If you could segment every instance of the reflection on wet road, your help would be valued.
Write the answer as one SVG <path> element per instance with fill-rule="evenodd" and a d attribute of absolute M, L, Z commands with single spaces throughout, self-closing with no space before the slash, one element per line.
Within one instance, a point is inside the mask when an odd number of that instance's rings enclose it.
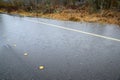
<path fill-rule="evenodd" d="M 113 38 L 120 39 L 120 29 L 118 26 L 112 25 L 99 24 L 89 23 L 80 23 L 65 21 L 59 21 L 40 18 L 18 17 L 2 14 L 0 14 L 0 80 L 119 80 L 120 78 L 120 42 L 106 39 L 98 37 L 87 35 L 72 31 L 62 29 L 43 24 L 34 23 L 32 22 L 26 21 L 23 19 L 45 22 L 51 24 L 62 26 L 73 29 L 80 30 L 101 35 L 106 36 L 112 37 Z"/>

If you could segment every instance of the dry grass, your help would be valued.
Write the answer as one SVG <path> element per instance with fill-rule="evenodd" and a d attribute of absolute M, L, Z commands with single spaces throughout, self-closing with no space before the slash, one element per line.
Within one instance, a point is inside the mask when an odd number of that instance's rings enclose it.
<path fill-rule="evenodd" d="M 6 10 L 4 9 L 0 9 L 0 13 L 6 12 Z"/>
<path fill-rule="evenodd" d="M 107 23 L 111 24 L 115 24 L 120 25 L 120 12 L 114 11 L 109 10 L 105 11 L 104 10 L 99 13 L 94 13 L 90 14 L 87 10 L 64 10 L 60 13 L 56 13 L 46 14 L 39 13 L 39 14 L 27 12 L 23 10 L 16 10 L 18 11 L 10 12 L 12 14 L 18 14 L 22 16 L 34 16 L 48 18 L 56 19 L 63 20 L 79 21 L 92 22 Z M 0 12 L 5 12 L 5 10 L 0 10 Z"/>
<path fill-rule="evenodd" d="M 116 24 L 120 25 L 120 12 L 112 11 L 104 11 L 100 13 L 96 13 L 90 14 L 87 12 L 83 12 L 85 11 L 81 12 L 83 11 L 80 12 L 70 13 L 61 12 L 63 13 L 55 13 L 51 14 L 41 15 L 44 17 L 56 19 L 64 20 L 79 21 L 92 22 L 107 23 L 112 24 Z"/>

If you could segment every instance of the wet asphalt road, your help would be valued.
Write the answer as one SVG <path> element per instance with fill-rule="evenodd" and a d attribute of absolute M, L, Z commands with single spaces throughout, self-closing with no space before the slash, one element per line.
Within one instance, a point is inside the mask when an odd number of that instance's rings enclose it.
<path fill-rule="evenodd" d="M 41 24 L 30 22 L 23 19 L 38 21 L 39 21 L 62 26 L 73 29 L 87 31 L 85 32 L 90 32 L 101 35 L 115 38 L 120 39 L 120 27 L 113 25 L 98 24 L 92 23 L 80 23 L 65 21 L 50 20 L 48 19 L 38 18 L 20 17 L 2 14 L 0 14 L 0 80 L 120 80 L 120 42 L 97 37 L 84 34 L 72 31 L 57 28 L 43 24 Z M 38 67 L 42 65 L 46 68 L 44 70 L 40 70 Z M 24 53 L 28 53 L 27 57 L 26 55 L 25 57 Z"/>

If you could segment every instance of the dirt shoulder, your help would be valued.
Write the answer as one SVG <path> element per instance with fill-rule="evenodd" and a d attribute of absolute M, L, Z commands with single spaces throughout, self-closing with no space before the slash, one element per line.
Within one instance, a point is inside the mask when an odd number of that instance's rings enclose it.
<path fill-rule="evenodd" d="M 18 14 L 22 16 L 30 16 L 34 17 L 35 16 L 39 17 L 48 18 L 62 20 L 78 21 L 93 22 L 104 23 L 115 24 L 120 25 L 120 12 L 109 10 L 104 10 L 100 12 L 96 13 L 91 13 L 91 15 L 88 11 L 84 10 L 76 10 L 69 9 L 65 10 L 61 11 L 63 12 L 55 13 L 48 13 L 44 14 L 40 13 L 27 12 L 23 10 L 19 10 L 10 12 L 7 13 L 14 14 Z M 7 12 L 6 10 L 2 9 L 0 9 L 0 13 L 3 12 Z"/>

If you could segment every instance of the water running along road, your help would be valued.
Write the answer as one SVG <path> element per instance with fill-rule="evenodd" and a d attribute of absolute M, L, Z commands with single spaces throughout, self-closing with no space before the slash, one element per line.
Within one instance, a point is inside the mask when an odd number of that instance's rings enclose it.
<path fill-rule="evenodd" d="M 38 18 L 20 17 L 2 14 L 0 14 L 0 80 L 120 80 L 120 40 L 120 29 L 118 26 L 112 25 L 99 24 L 91 23 L 80 23 L 65 21 L 52 20 L 48 19 Z M 45 67 L 44 70 L 40 70 L 39 67 L 41 65 Z M 26 56 L 23 54 L 27 53 L 27 55 Z"/>

